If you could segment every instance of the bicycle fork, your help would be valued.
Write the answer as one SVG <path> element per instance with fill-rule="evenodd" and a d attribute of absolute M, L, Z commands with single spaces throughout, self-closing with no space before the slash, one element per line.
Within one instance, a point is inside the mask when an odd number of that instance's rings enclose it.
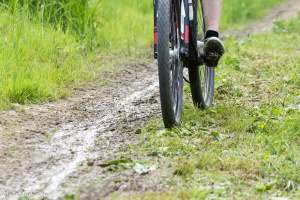
<path fill-rule="evenodd" d="M 177 8 L 181 8 L 177 10 L 180 12 L 179 20 L 178 31 L 180 34 L 180 54 L 181 58 L 186 59 L 188 59 L 189 55 L 190 35 L 190 26 L 194 19 L 193 0 L 182 0 L 178 0 Z M 158 12 L 157 14 L 158 6 L 158 1 L 160 0 L 153 0 L 154 12 L 154 57 L 156 60 L 157 56 L 157 41 L 158 31 L 157 26 Z M 175 1 L 177 0 L 172 0 Z"/>
<path fill-rule="evenodd" d="M 181 39 L 180 56 L 183 58 L 188 58 L 189 56 L 190 35 L 190 23 L 193 19 L 193 9 L 192 0 L 182 0 L 180 6 L 180 35 Z"/>

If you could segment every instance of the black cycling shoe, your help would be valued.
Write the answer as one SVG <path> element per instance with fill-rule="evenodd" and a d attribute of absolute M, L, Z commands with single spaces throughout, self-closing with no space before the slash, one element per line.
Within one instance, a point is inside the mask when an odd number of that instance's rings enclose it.
<path fill-rule="evenodd" d="M 205 64 L 209 67 L 215 67 L 217 66 L 220 59 L 223 55 L 225 51 L 224 45 L 222 41 L 217 37 L 210 37 L 204 40 L 204 58 Z"/>

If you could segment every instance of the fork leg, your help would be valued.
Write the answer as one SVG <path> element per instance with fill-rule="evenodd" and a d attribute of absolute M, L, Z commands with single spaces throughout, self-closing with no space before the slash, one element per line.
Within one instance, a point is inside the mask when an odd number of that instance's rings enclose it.
<path fill-rule="evenodd" d="M 184 58 L 188 58 L 189 54 L 189 50 L 190 36 L 189 15 L 189 9 L 188 0 L 181 0 L 180 19 L 180 25 L 181 41 L 180 56 Z"/>

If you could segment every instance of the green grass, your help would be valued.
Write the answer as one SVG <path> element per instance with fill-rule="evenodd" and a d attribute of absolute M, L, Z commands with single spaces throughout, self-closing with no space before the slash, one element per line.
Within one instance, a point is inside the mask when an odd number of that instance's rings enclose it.
<path fill-rule="evenodd" d="M 12 15 L 1 9 L 0 20 L 0 34 L 1 32 L 0 42 L 0 108 L 4 108 L 9 107 L 11 103 L 27 104 L 28 103 L 38 103 L 46 101 L 51 101 L 66 95 L 65 88 L 69 86 L 84 80 L 90 79 L 90 75 L 87 71 L 79 45 L 76 41 L 72 34 L 62 32 L 39 24 L 33 23 L 28 20 L 23 19 L 22 16 Z"/>
<path fill-rule="evenodd" d="M 99 42 L 99 46 L 102 51 L 121 51 L 131 55 L 135 51 L 141 51 L 141 47 L 150 47 L 152 43 L 153 31 L 153 10 L 152 1 L 128 0 L 124 0 L 120 1 L 116 0 L 112 0 L 108 1 L 101 1 L 101 11 L 99 11 L 98 16 L 101 20 L 101 22 L 97 30 L 97 39 Z"/>
<path fill-rule="evenodd" d="M 242 26 L 250 21 L 255 19 L 259 19 L 261 17 L 273 6 L 281 2 L 283 2 L 283 0 L 263 0 L 265 1 L 257 0 L 242 0 L 244 1 L 236 0 L 224 0 L 224 6 L 223 10 L 221 27 L 224 29 L 230 29 Z"/>
<path fill-rule="evenodd" d="M 169 191 L 163 192 L 139 194 L 133 197 L 140 199 L 156 196 L 152 199 L 164 199 L 162 196 L 177 190 L 184 191 L 189 194 L 190 188 L 204 188 L 206 195 L 187 198 L 179 198 L 175 196 L 168 196 L 169 199 L 266 199 L 272 197 L 287 197 L 291 199 L 300 199 L 300 193 L 300 64 L 299 44 L 300 17 L 292 21 L 276 23 L 273 33 L 252 36 L 239 41 L 228 39 L 226 43 L 227 53 L 217 71 L 217 80 L 215 106 L 203 111 L 195 109 L 191 102 L 189 88 L 185 88 L 186 96 L 183 122 L 181 127 L 171 130 L 163 130 L 161 119 L 153 120 L 143 131 L 141 142 L 135 151 L 140 152 L 157 157 L 165 163 L 170 163 L 171 167 L 164 170 L 173 170 L 173 176 L 168 179 Z"/>
<path fill-rule="evenodd" d="M 99 0 L 95 0 L 91 1 L 87 0 L 42 0 L 44 1 L 36 0 L 0 0 L 0 5 L 7 10 L 13 15 L 22 13 L 23 17 L 29 18 L 33 21 L 37 21 L 42 24 L 51 24 L 54 28 L 63 30 L 64 31 L 72 31 L 75 36 L 82 41 L 83 44 L 85 44 L 86 48 L 92 48 L 95 42 L 95 31 L 97 22 L 95 14 L 99 8 Z"/>

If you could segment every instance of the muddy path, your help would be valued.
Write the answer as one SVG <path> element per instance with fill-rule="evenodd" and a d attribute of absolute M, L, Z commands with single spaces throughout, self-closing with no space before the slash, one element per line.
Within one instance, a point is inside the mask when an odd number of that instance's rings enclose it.
<path fill-rule="evenodd" d="M 68 189 L 71 187 L 64 187 L 63 183 L 73 184 L 69 177 L 77 177 L 74 182 L 78 181 L 82 183 L 92 180 L 95 176 L 90 178 L 86 177 L 93 170 L 78 175 L 79 166 L 91 166 L 94 159 L 99 163 L 117 158 L 122 147 L 134 142 L 136 129 L 153 116 L 157 116 L 159 112 L 158 93 L 158 85 L 156 73 L 156 67 L 152 62 L 134 60 L 122 65 L 121 71 L 117 77 L 108 73 L 104 76 L 108 77 L 109 85 L 103 86 L 92 85 L 85 88 L 77 88 L 74 97 L 54 103 L 37 106 L 22 107 L 18 110 L 7 111 L 0 114 L 1 127 L 0 154 L 0 199 L 16 199 L 23 194 L 33 197 L 46 197 L 50 199 L 56 199 L 64 194 L 64 188 Z M 76 188 L 78 183 L 73 183 Z"/>
<path fill-rule="evenodd" d="M 150 189 L 160 189 L 162 183 L 159 179 L 159 174 L 155 170 L 146 176 L 140 175 L 131 170 L 123 173 L 109 170 L 103 167 L 103 163 L 112 160 L 118 159 L 126 153 L 126 145 L 136 143 L 138 130 L 152 117 L 160 115 L 158 88 L 157 67 L 150 58 L 149 60 L 128 60 L 117 63 L 115 67 L 119 68 L 120 73 L 116 75 L 108 72 L 101 77 L 108 80 L 108 85 L 95 84 L 75 89 L 74 95 L 68 99 L 42 105 L 28 106 L 24 107 L 16 106 L 16 109 L 0 113 L 0 199 L 16 199 L 23 194 L 36 198 L 53 199 L 61 199 L 65 194 L 74 193 L 80 193 L 81 199 L 96 199 L 100 196 L 106 196 L 115 191 L 144 191 Z M 239 31 L 239 36 L 257 32 L 270 30 L 274 20 L 292 17 L 300 10 L 300 0 L 291 0 L 271 10 L 265 18 Z"/>

